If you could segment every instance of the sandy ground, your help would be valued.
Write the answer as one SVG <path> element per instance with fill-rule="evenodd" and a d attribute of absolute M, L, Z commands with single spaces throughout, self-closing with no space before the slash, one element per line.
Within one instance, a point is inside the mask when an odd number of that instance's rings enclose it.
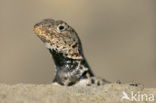
<path fill-rule="evenodd" d="M 151 96 L 153 95 L 155 100 L 156 94 L 156 89 L 152 88 L 143 88 L 142 86 L 136 87 L 130 86 L 126 84 L 108 84 L 104 86 L 96 87 L 83 87 L 77 86 L 69 87 L 65 87 L 52 84 L 43 84 L 39 85 L 31 84 L 18 84 L 14 85 L 0 84 L 0 103 L 135 103 L 140 100 L 140 102 L 138 103 L 149 103 L 150 100 L 152 100 L 152 98 Z M 123 91 L 124 92 L 129 96 L 131 100 L 123 99 L 122 101 L 121 99 L 123 95 Z M 142 102 L 141 96 L 142 94 L 146 94 L 143 101 Z M 135 98 L 135 99 L 137 99 L 132 101 L 133 98 L 131 98 L 132 95 L 132 91 Z M 156 103 L 156 99 L 155 101 L 151 103 Z M 146 96 L 147 96 L 147 98 L 145 98 Z"/>

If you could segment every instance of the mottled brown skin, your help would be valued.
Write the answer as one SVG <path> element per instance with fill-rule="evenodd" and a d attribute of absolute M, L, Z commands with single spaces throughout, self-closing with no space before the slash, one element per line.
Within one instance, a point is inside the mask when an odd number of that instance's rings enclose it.
<path fill-rule="evenodd" d="M 61 20 L 48 19 L 44 19 L 44 20 L 34 25 L 34 32 L 43 42 L 49 50 L 54 60 L 56 67 L 56 71 L 55 78 L 53 82 L 53 83 L 68 86 L 76 85 L 93 86 L 100 86 L 111 82 L 109 82 L 104 79 L 99 78 L 95 77 L 83 54 L 82 45 L 81 47 L 81 42 L 75 30 L 65 22 Z M 132 82 L 128 84 L 131 86 L 144 86 L 139 83 L 135 82 Z M 120 80 L 115 83 L 121 84 Z"/>
<path fill-rule="evenodd" d="M 109 82 L 103 79 L 99 79 L 95 77 L 88 64 L 83 54 L 81 43 L 81 42 L 75 30 L 65 22 L 61 20 L 47 19 L 44 20 L 34 25 L 34 33 L 44 42 L 46 46 L 49 50 L 52 55 L 53 58 L 56 66 L 56 73 L 55 78 L 53 82 L 62 85 L 70 86 L 73 85 L 86 85 L 84 86 L 97 85 L 95 86 L 104 85 L 105 83 L 109 83 Z"/>
<path fill-rule="evenodd" d="M 77 59 L 82 59 L 82 55 L 79 54 L 80 50 L 77 49 L 81 49 L 79 45 L 81 45 L 79 41 L 79 39 L 76 32 L 75 32 L 73 28 L 69 26 L 66 22 L 59 20 L 55 21 L 52 19 L 45 19 L 45 20 L 35 25 L 34 31 L 41 39 L 44 43 L 48 43 L 47 45 L 51 48 L 56 49 L 54 50 L 58 49 L 57 50 L 65 55 L 70 58 Z M 64 29 L 63 30 L 59 30 L 60 25 L 61 26 L 64 26 Z"/>

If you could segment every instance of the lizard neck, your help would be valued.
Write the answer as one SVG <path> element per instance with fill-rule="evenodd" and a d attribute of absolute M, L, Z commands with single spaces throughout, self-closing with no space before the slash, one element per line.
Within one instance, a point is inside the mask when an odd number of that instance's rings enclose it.
<path fill-rule="evenodd" d="M 83 56 L 83 59 L 74 59 L 66 57 L 61 53 L 59 53 L 54 50 L 49 49 L 50 52 L 53 58 L 54 62 L 56 66 L 56 73 L 55 77 L 54 82 L 56 82 L 62 85 L 70 85 L 74 84 L 81 79 L 89 78 L 90 77 L 94 76 L 94 75 L 89 66 L 85 58 Z"/>

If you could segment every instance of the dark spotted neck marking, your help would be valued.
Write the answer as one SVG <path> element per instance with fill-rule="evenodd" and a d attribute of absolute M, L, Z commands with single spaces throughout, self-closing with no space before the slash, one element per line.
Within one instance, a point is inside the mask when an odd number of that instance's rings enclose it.
<path fill-rule="evenodd" d="M 57 51 L 49 49 L 50 53 L 51 53 L 55 63 L 56 67 L 56 73 L 55 78 L 53 82 L 56 82 L 62 85 L 65 85 L 69 86 L 74 84 L 82 79 L 87 79 L 94 76 L 94 75 L 91 70 L 88 64 L 85 59 L 75 59 L 69 58 L 65 56 L 61 53 L 58 53 Z"/>

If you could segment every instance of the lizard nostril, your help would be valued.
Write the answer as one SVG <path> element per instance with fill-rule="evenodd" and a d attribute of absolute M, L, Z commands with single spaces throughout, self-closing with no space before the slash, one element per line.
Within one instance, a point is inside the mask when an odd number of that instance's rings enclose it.
<path fill-rule="evenodd" d="M 34 25 L 34 29 L 35 28 L 39 26 L 39 23 L 38 23 Z"/>

